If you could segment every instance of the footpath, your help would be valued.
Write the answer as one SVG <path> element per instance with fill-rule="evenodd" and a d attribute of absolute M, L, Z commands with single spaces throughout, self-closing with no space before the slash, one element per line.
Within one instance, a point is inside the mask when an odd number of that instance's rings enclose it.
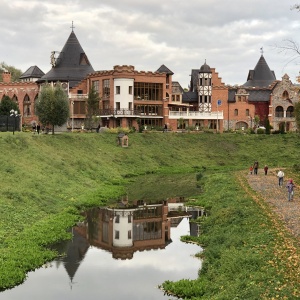
<path fill-rule="evenodd" d="M 271 208 L 280 218 L 285 223 L 288 230 L 294 235 L 298 238 L 300 238 L 300 187 L 298 182 L 295 182 L 294 196 L 293 201 L 288 201 L 288 194 L 286 186 L 289 178 L 285 177 L 284 182 L 282 187 L 279 187 L 278 182 L 277 173 L 277 169 L 269 169 L 268 174 L 264 176 L 264 171 L 259 168 L 257 176 L 249 173 L 245 176 L 251 188 L 255 191 L 269 204 Z"/>

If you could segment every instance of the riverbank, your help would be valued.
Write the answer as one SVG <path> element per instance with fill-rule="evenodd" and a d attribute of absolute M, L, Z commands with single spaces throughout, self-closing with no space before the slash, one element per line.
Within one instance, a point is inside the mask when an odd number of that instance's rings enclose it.
<path fill-rule="evenodd" d="M 152 173 L 187 173 L 204 174 L 198 184 L 202 187 L 203 194 L 195 196 L 195 203 L 206 206 L 211 215 L 201 222 L 202 234 L 198 241 L 206 247 L 204 253 L 205 263 L 201 274 L 209 273 L 201 278 L 214 281 L 214 285 L 188 281 L 188 291 L 192 290 L 197 297 L 204 293 L 208 295 L 217 295 L 219 290 L 225 295 L 236 295 L 252 289 L 253 281 L 259 288 L 256 295 L 261 295 L 270 285 L 264 282 L 270 278 L 276 282 L 280 279 L 273 268 L 265 268 L 272 257 L 274 243 L 279 237 L 277 230 L 249 195 L 242 188 L 235 173 L 245 169 L 256 160 L 267 164 L 271 167 L 282 166 L 290 169 L 298 160 L 299 137 L 295 135 L 250 135 L 228 134 L 221 135 L 203 134 L 171 134 L 153 133 L 141 134 L 137 133 L 129 135 L 129 148 L 117 147 L 116 134 L 86 134 L 32 135 L 24 133 L 9 134 L 3 133 L 0 137 L 1 154 L 0 181 L 0 288 L 5 289 L 20 283 L 26 278 L 26 272 L 40 266 L 46 261 L 50 260 L 57 254 L 44 247 L 56 241 L 69 238 L 65 230 L 79 220 L 81 210 L 113 200 L 124 193 L 126 185 L 131 177 Z M 264 253 L 251 262 L 240 263 L 246 256 L 250 258 L 258 251 Z M 257 278 L 247 277 L 253 270 L 249 266 L 253 264 L 257 265 L 254 273 Z M 231 281 L 241 276 L 243 280 L 234 280 L 240 284 L 232 284 Z M 239 263 L 245 271 L 240 275 Z M 270 243 L 261 242 L 260 237 Z M 286 149 L 280 153 L 277 149 Z M 229 277 L 227 269 L 231 271 Z"/>

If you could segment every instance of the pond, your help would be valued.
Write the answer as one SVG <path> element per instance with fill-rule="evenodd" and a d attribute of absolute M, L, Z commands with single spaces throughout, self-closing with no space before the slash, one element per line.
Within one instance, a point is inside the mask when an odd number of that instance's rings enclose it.
<path fill-rule="evenodd" d="M 138 179 L 144 182 L 156 178 L 154 186 L 159 192 L 156 198 L 140 197 L 136 191 L 132 192 L 129 186 L 128 194 L 112 207 L 103 207 L 95 208 L 85 213 L 86 220 L 72 228 L 73 239 L 69 241 L 54 246 L 63 256 L 28 274 L 28 278 L 23 284 L 12 289 L 0 293 L 0 299 L 10 300 L 25 299 L 79 299 L 121 299 L 125 300 L 140 299 L 146 300 L 155 299 L 161 300 L 175 299 L 165 295 L 158 287 L 166 280 L 196 279 L 202 262 L 194 256 L 202 250 L 198 245 L 184 243 L 179 240 L 182 235 L 198 235 L 198 225 L 189 221 L 204 213 L 201 208 L 193 208 L 184 206 L 184 197 L 195 195 L 192 187 L 188 194 L 185 179 L 185 188 L 181 189 L 185 191 L 185 195 L 181 194 L 177 197 L 173 193 L 167 199 L 161 194 L 168 189 L 167 182 L 180 190 L 180 186 L 177 180 L 165 177 L 163 181 L 156 176 Z M 164 189 L 158 188 L 160 182 L 164 182 Z M 139 181 L 134 181 L 131 186 L 137 187 Z M 145 186 L 139 190 L 144 193 L 146 189 Z M 132 202 L 128 199 L 137 199 Z M 195 186 L 195 182 L 191 186 Z"/>

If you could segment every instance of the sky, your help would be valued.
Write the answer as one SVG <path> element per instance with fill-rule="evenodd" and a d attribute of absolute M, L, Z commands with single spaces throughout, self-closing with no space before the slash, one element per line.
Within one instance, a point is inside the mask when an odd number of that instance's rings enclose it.
<path fill-rule="evenodd" d="M 300 44 L 300 12 L 291 8 L 300 1 L 294 0 L 209 0 L 146 0 L 65 0 L 0 0 L 1 13 L 0 24 L 0 61 L 25 72 L 29 67 L 37 65 L 45 74 L 51 69 L 50 60 L 51 51 L 61 51 L 72 31 L 71 27 L 73 21 L 75 34 L 95 71 L 104 70 L 112 70 L 114 65 L 133 65 L 137 71 L 155 71 L 163 64 L 173 72 L 173 81 L 178 81 L 184 89 L 189 87 L 191 69 L 199 69 L 205 62 L 219 74 L 225 84 L 233 85 L 246 83 L 249 70 L 254 69 L 262 53 L 271 70 L 275 72 L 276 78 L 280 80 L 284 74 L 288 74 L 292 82 L 296 82 L 300 67 L 300 55 L 286 49 L 289 40 Z"/>

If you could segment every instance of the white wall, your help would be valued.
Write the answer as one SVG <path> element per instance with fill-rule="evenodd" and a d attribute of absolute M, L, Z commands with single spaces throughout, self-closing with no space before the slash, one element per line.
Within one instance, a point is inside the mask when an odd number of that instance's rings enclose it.
<path fill-rule="evenodd" d="M 133 103 L 134 86 L 134 79 L 126 78 L 115 78 L 114 81 L 114 108 L 116 108 L 116 102 L 120 102 L 120 109 L 128 109 L 129 107 L 129 102 Z M 120 94 L 116 94 L 116 87 L 119 86 L 120 86 Z M 129 94 L 129 86 L 132 86 L 132 94 Z M 132 110 L 133 108 L 133 104 L 132 105 Z"/>

